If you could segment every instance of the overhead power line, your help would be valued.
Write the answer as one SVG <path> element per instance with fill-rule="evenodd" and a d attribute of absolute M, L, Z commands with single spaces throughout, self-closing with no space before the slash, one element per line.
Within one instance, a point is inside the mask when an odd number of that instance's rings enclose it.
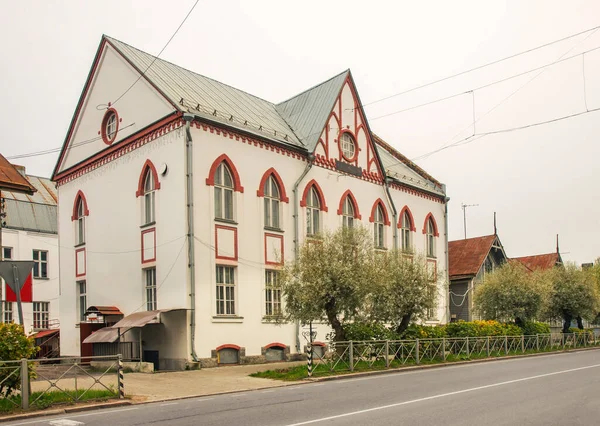
<path fill-rule="evenodd" d="M 518 57 L 549 46 L 584 34 L 596 30 L 600 29 L 600 25 L 565 37 L 512 55 L 475 67 L 468 70 L 457 73 L 425 84 L 391 95 L 366 103 L 361 104 L 364 107 L 369 106 L 383 101 L 409 93 L 435 84 L 440 83 L 465 74 L 482 69 L 483 68 L 500 63 L 504 61 Z"/>

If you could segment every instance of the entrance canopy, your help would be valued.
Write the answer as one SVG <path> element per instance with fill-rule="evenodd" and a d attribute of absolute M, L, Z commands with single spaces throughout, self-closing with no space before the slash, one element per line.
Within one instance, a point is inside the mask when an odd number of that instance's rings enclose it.
<path fill-rule="evenodd" d="M 164 310 L 144 311 L 140 312 L 136 312 L 125 317 L 121 320 L 112 326 L 113 329 L 134 328 L 138 328 L 143 327 L 148 324 L 156 324 L 161 323 L 160 319 L 160 315 L 167 312 L 176 311 L 187 310 L 185 309 L 162 309 Z"/>
<path fill-rule="evenodd" d="M 119 330 L 110 327 L 106 327 L 98 330 L 94 332 L 86 338 L 81 342 L 85 344 L 94 343 L 112 343 L 116 342 L 119 338 Z M 125 333 L 129 329 L 122 329 L 121 334 Z"/>

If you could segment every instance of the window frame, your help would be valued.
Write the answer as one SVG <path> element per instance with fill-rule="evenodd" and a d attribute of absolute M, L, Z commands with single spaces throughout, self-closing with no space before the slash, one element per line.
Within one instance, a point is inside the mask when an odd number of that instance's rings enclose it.
<path fill-rule="evenodd" d="M 386 236 L 385 227 L 386 225 L 385 214 L 383 210 L 383 206 L 381 204 L 377 204 L 375 209 L 373 221 L 374 229 L 374 245 L 376 249 L 386 249 Z"/>
<path fill-rule="evenodd" d="M 354 221 L 356 217 L 356 210 L 353 202 L 350 196 L 346 196 L 342 208 L 342 226 L 345 228 L 354 228 Z"/>
<path fill-rule="evenodd" d="M 319 234 L 321 230 L 321 200 L 317 188 L 313 185 L 309 190 L 306 200 L 306 231 L 308 236 L 314 236 Z"/>
<path fill-rule="evenodd" d="M 281 218 L 281 189 L 279 184 L 272 173 L 267 178 L 263 187 L 264 199 L 263 203 L 264 207 L 263 214 L 265 227 L 275 229 L 282 229 Z M 276 196 L 272 193 L 276 191 L 277 192 Z"/>
<path fill-rule="evenodd" d="M 86 240 L 85 217 L 85 208 L 84 204 L 83 199 L 79 198 L 76 213 L 77 211 L 76 222 L 77 222 L 76 229 L 76 245 L 85 244 Z"/>
<path fill-rule="evenodd" d="M 144 278 L 145 302 L 147 311 L 154 311 L 158 309 L 157 302 L 157 289 L 156 268 L 147 268 L 143 270 Z"/>
<path fill-rule="evenodd" d="M 401 245 L 402 251 L 407 252 L 412 252 L 413 250 L 412 231 L 414 227 L 410 213 L 406 210 L 402 211 L 401 224 Z"/>
<path fill-rule="evenodd" d="M 146 225 L 156 222 L 156 204 L 155 206 L 156 190 L 155 181 L 152 170 L 149 168 L 147 168 L 143 183 L 143 224 Z"/>
<path fill-rule="evenodd" d="M 228 265 L 223 265 L 217 264 L 215 270 L 215 314 L 219 317 L 234 317 L 238 316 L 237 303 L 237 288 L 236 267 Z"/>
<path fill-rule="evenodd" d="M 436 258 L 436 245 L 435 236 L 436 238 L 435 226 L 431 217 L 427 219 L 426 228 L 426 251 L 427 257 L 432 258 Z"/>
<path fill-rule="evenodd" d="M 49 273 L 49 250 L 32 249 L 32 256 L 34 264 L 33 271 L 33 278 L 38 279 L 48 279 Z M 42 259 L 42 254 L 46 253 L 45 254 L 45 259 Z M 36 253 L 38 253 L 38 258 L 36 258 Z M 44 271 L 44 266 L 45 268 L 45 274 Z"/>
<path fill-rule="evenodd" d="M 358 150 L 356 139 L 349 131 L 343 131 L 339 138 L 339 147 L 342 159 L 348 162 L 355 162 Z M 352 156 L 347 151 L 346 153 L 348 146 L 352 146 Z"/>
<path fill-rule="evenodd" d="M 265 269 L 265 291 L 264 296 L 265 318 L 277 318 L 283 316 L 282 299 L 282 288 L 280 280 L 280 271 L 272 269 Z"/>
<path fill-rule="evenodd" d="M 87 280 L 80 280 L 76 282 L 77 300 L 77 304 L 79 316 L 79 322 L 85 322 L 87 317 L 86 318 L 87 306 Z"/>
<path fill-rule="evenodd" d="M 34 301 L 33 304 L 33 328 L 38 330 L 43 329 L 49 329 L 49 314 L 50 310 L 49 308 L 50 302 Z"/>
<path fill-rule="evenodd" d="M 2 315 L 2 322 L 5 323 L 10 323 L 14 322 L 13 303 L 14 302 L 2 301 L 3 306 Z"/>
<path fill-rule="evenodd" d="M 2 249 L 2 260 L 12 260 L 13 258 L 13 247 L 5 246 L 3 246 Z M 9 256 L 6 256 L 6 253 L 8 250 Z"/>
<path fill-rule="evenodd" d="M 216 220 L 235 221 L 235 183 L 233 171 L 225 161 L 222 161 L 217 167 L 215 171 L 214 178 L 214 216 Z M 230 203 L 229 208 L 231 214 L 227 215 L 227 204 Z M 230 184 L 225 183 L 228 176 Z"/>

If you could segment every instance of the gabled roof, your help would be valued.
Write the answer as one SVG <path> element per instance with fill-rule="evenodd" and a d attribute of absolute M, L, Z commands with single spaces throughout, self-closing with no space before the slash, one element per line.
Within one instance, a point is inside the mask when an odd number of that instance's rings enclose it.
<path fill-rule="evenodd" d="M 12 191 L 32 195 L 36 190 L 28 181 L 5 157 L 0 154 L 0 191 Z"/>
<path fill-rule="evenodd" d="M 448 242 L 449 274 L 450 279 L 460 277 L 475 276 L 479 271 L 497 238 L 496 234 L 485 236 L 453 241 Z"/>
<path fill-rule="evenodd" d="M 559 253 L 555 252 L 546 254 L 536 255 L 520 257 L 511 259 L 513 261 L 517 261 L 521 263 L 528 269 L 532 271 L 539 270 L 545 270 L 550 269 L 557 265 L 563 263 Z"/>
<path fill-rule="evenodd" d="M 346 79 L 350 74 L 349 69 L 329 79 L 287 100 L 276 105 L 276 109 L 294 131 L 296 135 L 303 143 L 307 148 L 309 152 L 313 152 L 316 146 L 343 86 Z"/>

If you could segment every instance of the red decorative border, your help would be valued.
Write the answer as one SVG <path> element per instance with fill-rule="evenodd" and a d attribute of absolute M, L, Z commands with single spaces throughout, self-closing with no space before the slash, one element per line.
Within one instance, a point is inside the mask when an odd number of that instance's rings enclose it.
<path fill-rule="evenodd" d="M 74 221 L 78 219 L 79 218 L 77 210 L 78 210 L 78 206 L 80 199 L 84 204 L 84 216 L 89 216 L 89 210 L 87 205 L 87 201 L 84 193 L 80 190 L 79 190 L 76 195 L 73 207 L 73 210 L 71 220 Z"/>
<path fill-rule="evenodd" d="M 136 198 L 144 194 L 144 184 L 145 178 L 147 173 L 152 173 L 154 184 L 156 190 L 160 189 L 161 185 L 158 179 L 158 175 L 155 167 L 151 160 L 147 159 L 142 168 L 141 174 L 140 175 L 138 184 L 138 188 L 136 192 Z"/>
<path fill-rule="evenodd" d="M 234 349 L 238 351 L 242 350 L 241 349 L 241 347 L 237 345 L 233 344 L 224 344 L 222 345 L 217 347 L 215 350 L 217 352 L 221 351 L 223 349 Z"/>
<path fill-rule="evenodd" d="M 286 347 L 288 346 L 284 344 L 279 342 L 274 342 L 264 346 L 264 348 L 265 350 L 270 348 L 277 347 L 284 349 L 288 348 Z"/>
<path fill-rule="evenodd" d="M 290 202 L 286 192 L 285 187 L 281 178 L 277 171 L 272 167 L 265 172 L 262 177 L 259 185 L 259 189 L 257 191 L 257 196 L 264 197 L 264 187 L 267 180 L 271 175 L 273 176 L 278 185 L 280 193 L 280 201 L 287 203 Z"/>
<path fill-rule="evenodd" d="M 389 185 L 392 188 L 400 191 L 432 201 L 434 201 L 443 204 L 445 203 L 445 197 L 442 195 L 434 195 L 430 193 L 402 184 L 394 182 L 390 182 Z"/>
<path fill-rule="evenodd" d="M 243 193 L 244 189 L 241 185 L 240 178 L 237 170 L 234 164 L 228 156 L 224 153 L 215 160 L 211 166 L 208 177 L 206 179 L 206 185 L 211 186 L 215 185 L 214 181 L 217 168 L 221 163 L 225 162 L 230 171 L 231 171 L 234 185 L 234 190 L 237 192 Z"/>
<path fill-rule="evenodd" d="M 237 228 L 233 227 L 226 226 L 220 225 L 215 225 L 215 258 L 223 260 L 231 260 L 238 261 L 238 241 Z M 218 246 L 219 248 L 218 239 L 218 229 L 233 230 L 234 234 L 234 257 L 220 256 Z"/>
<path fill-rule="evenodd" d="M 415 232 L 416 232 L 416 228 L 414 219 L 411 211 L 407 205 L 405 205 L 400 212 L 397 226 L 400 230 L 402 227 L 402 219 L 405 212 L 407 212 L 409 216 L 410 224 L 410 231 Z"/>
<path fill-rule="evenodd" d="M 347 161 L 349 163 L 357 163 L 358 156 L 360 149 L 357 139 L 354 133 L 348 129 L 341 129 L 338 135 L 337 142 L 339 154 L 339 159 Z M 353 158 L 347 158 L 344 154 L 341 145 L 341 138 L 344 133 L 348 133 L 351 137 L 354 144 L 355 150 Z"/>
<path fill-rule="evenodd" d="M 300 207 L 306 207 L 306 201 L 308 194 L 309 190 L 314 186 L 316 188 L 319 199 L 321 205 L 319 210 L 326 212 L 328 211 L 328 209 L 325 202 L 325 198 L 323 192 L 321 188 L 314 178 L 306 186 L 303 193 L 300 203 Z"/>
<path fill-rule="evenodd" d="M 80 248 L 75 251 L 75 263 L 76 271 L 75 275 L 77 278 L 86 276 L 87 270 L 87 256 L 85 248 Z M 84 261 L 83 259 L 85 269 L 83 273 L 78 273 L 80 272 L 78 266 L 79 265 L 78 258 L 78 253 L 83 251 L 84 255 Z"/>
<path fill-rule="evenodd" d="M 117 112 L 115 108 L 108 108 L 106 111 L 102 120 L 101 128 L 100 132 L 102 139 L 105 144 L 110 145 L 115 141 L 118 133 L 120 120 Z M 110 140 L 106 132 L 106 128 L 109 117 L 113 114 L 115 115 L 116 127 L 115 131 L 112 138 Z M 108 106 L 111 107 L 109 102 Z"/>
<path fill-rule="evenodd" d="M 145 264 L 157 261 L 156 260 L 156 251 L 157 253 L 156 246 L 156 228 L 151 228 L 149 229 L 143 230 L 141 233 L 141 264 Z M 151 233 L 149 232 L 153 232 L 154 242 L 153 250 L 154 252 L 154 257 L 150 259 L 144 259 L 145 246 L 144 245 L 144 234 Z"/>
<path fill-rule="evenodd" d="M 354 218 L 358 219 L 359 221 L 361 218 L 361 214 L 359 213 L 359 209 L 358 204 L 354 195 L 350 189 L 347 189 L 343 194 L 340 200 L 339 206 L 337 212 L 338 216 L 343 214 L 343 205 L 345 201 L 346 197 L 349 197 L 353 205 L 354 209 Z"/>
<path fill-rule="evenodd" d="M 374 203 L 371 211 L 371 215 L 369 219 L 370 223 L 374 223 L 376 210 L 377 206 L 381 205 L 383 211 L 384 217 L 384 223 L 386 226 L 390 226 L 390 222 L 387 210 L 385 204 L 381 198 L 378 198 Z"/>
<path fill-rule="evenodd" d="M 268 265 L 277 265 L 279 266 L 283 264 L 284 254 L 284 236 L 282 235 L 270 233 L 265 233 L 264 236 L 264 254 L 265 264 Z M 281 261 L 279 262 L 272 262 L 268 261 L 267 252 L 267 239 L 268 237 L 280 239 L 281 251 Z"/>
<path fill-rule="evenodd" d="M 432 220 L 434 229 L 434 236 L 439 238 L 439 234 L 437 224 L 435 218 L 431 212 L 427 214 L 427 215 L 424 222 L 424 226 L 422 231 L 423 235 L 427 233 L 427 224 L 430 218 Z"/>

